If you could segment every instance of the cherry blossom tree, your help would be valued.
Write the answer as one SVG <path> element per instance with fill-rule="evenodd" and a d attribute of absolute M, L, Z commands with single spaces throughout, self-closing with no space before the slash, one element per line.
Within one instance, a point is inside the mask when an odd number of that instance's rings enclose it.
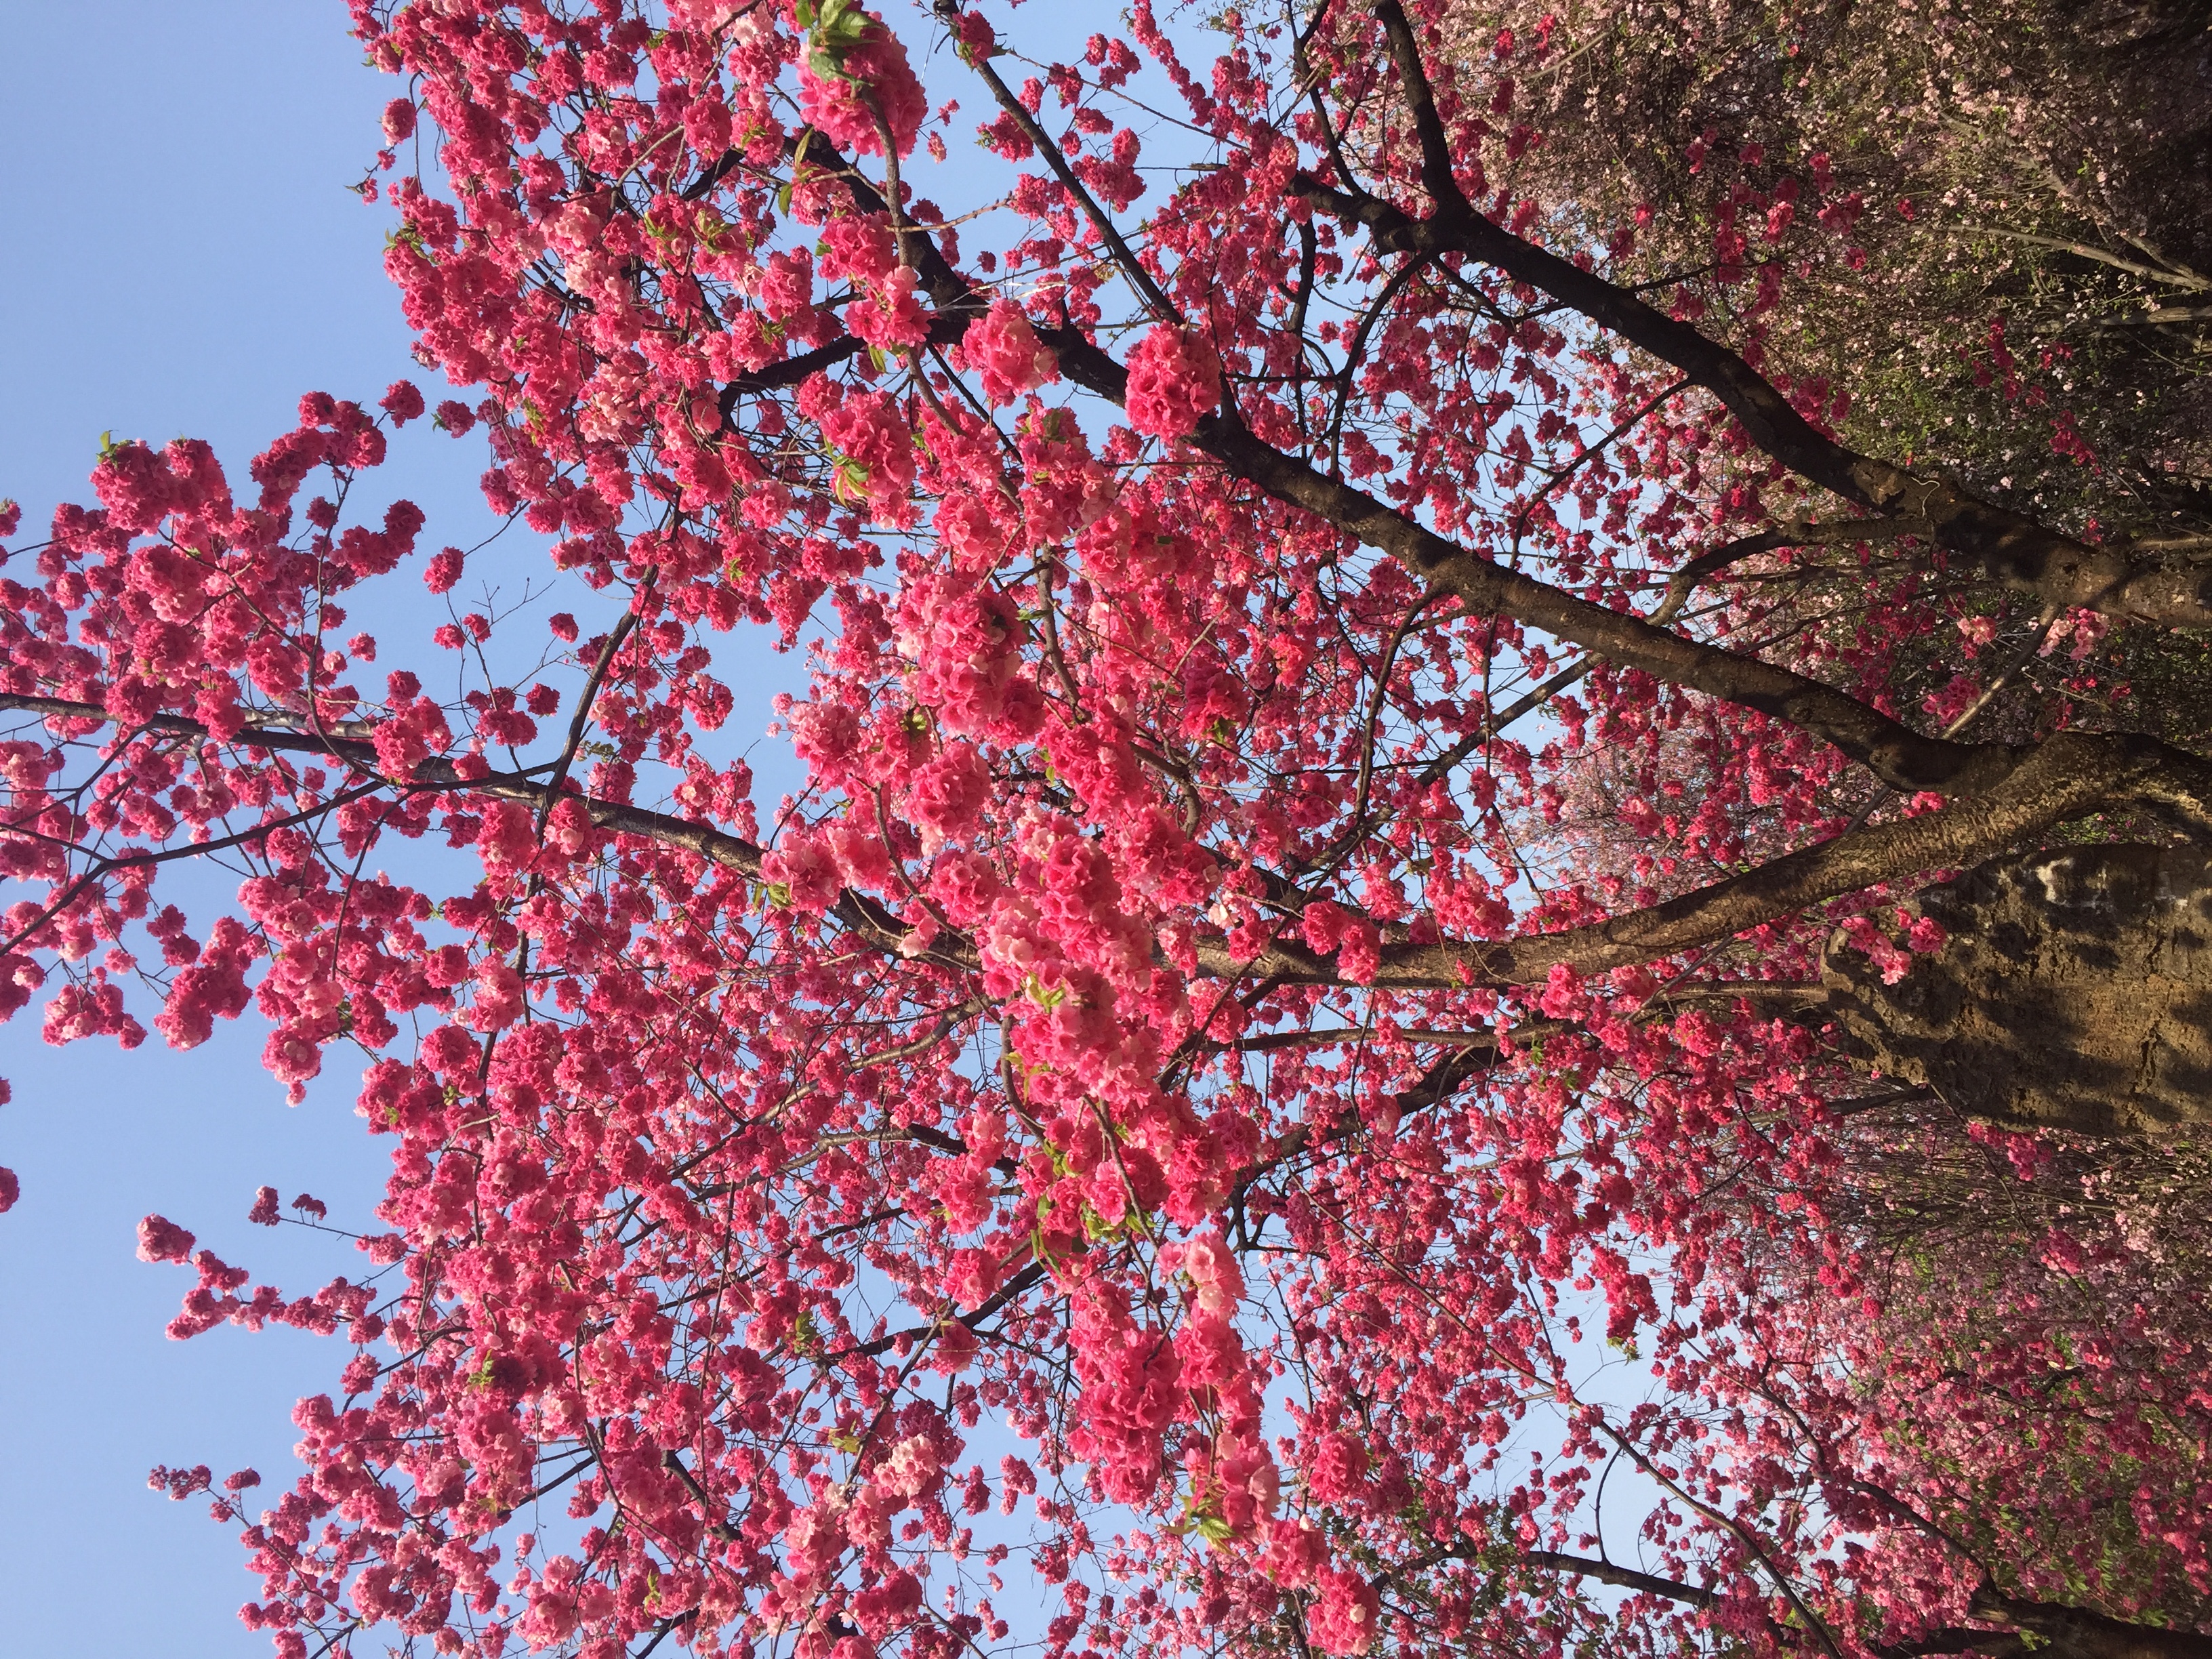
<path fill-rule="evenodd" d="M 2212 623 L 2212 590 L 2163 550 L 1976 493 L 1932 459 L 1866 453 L 1838 434 L 1842 389 L 1761 368 L 1797 282 L 1853 243 L 1816 157 L 1729 218 L 1693 282 L 1631 275 L 1637 228 L 1516 190 L 1511 163 L 1542 143 L 1516 88 L 1546 31 L 1472 53 L 1443 7 L 1413 0 L 1164 20 L 1148 0 L 1060 63 L 1024 55 L 1034 13 L 948 1 L 879 16 L 844 0 L 352 0 L 356 36 L 398 82 L 368 179 L 396 215 L 386 263 L 443 401 L 404 381 L 372 403 L 315 394 L 240 481 L 201 443 L 109 445 L 88 507 L 64 507 L 0 578 L 6 873 L 5 1013 L 42 998 L 46 1038 L 193 1044 L 253 1006 L 295 1100 L 338 1052 L 392 1173 L 353 1273 L 291 1297 L 149 1216 L 140 1253 L 197 1273 L 171 1334 L 280 1322 L 346 1337 L 355 1354 L 296 1417 L 307 1474 L 264 1509 L 253 1472 L 155 1471 L 241 1528 L 276 1650 L 733 1654 L 1289 1652 L 2203 1656 L 2211 1645 L 2206 1225 L 2195 1164 L 1911 1115 L 1930 1091 L 1863 1075 L 1823 1016 L 1822 958 L 1851 951 L 1893 984 L 1947 945 L 1928 884 L 2021 849 L 2212 830 L 2212 765 L 2113 682 L 2100 653 Z M 349 500 L 402 427 L 489 438 L 488 501 L 551 542 L 558 596 L 470 609 L 496 554 L 428 550 L 407 502 L 363 523 Z M 769 643 L 804 651 L 810 690 L 775 710 L 806 781 L 766 811 L 729 737 L 732 661 Z M 2014 1188 L 2002 1223 L 1930 1231 L 1932 1171 L 1997 1169 Z M 191 916 L 158 890 L 165 865 L 239 860 L 235 907 Z M 428 639 L 380 646 L 345 614 L 422 580 Z"/>

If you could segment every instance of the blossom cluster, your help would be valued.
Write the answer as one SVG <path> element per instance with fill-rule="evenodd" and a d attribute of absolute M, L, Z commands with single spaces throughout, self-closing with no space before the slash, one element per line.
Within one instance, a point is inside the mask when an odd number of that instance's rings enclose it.
<path fill-rule="evenodd" d="M 1858 1656 L 1985 1617 L 1952 1518 L 2000 1514 L 2024 1596 L 2084 1583 L 2119 1613 L 2210 1593 L 2198 1491 L 2130 1479 L 2157 1457 L 2201 1460 L 2212 1396 L 2140 1380 L 2140 1355 L 2212 1340 L 2166 1279 L 2090 1352 L 2094 1282 L 2142 1288 L 2124 1232 L 2064 1233 L 1993 1264 L 2003 1317 L 1954 1318 L 1846 1226 L 1849 1073 L 1803 1013 L 1825 949 L 1861 948 L 1893 969 L 1945 941 L 1881 889 L 1768 912 L 1686 946 L 1656 931 L 1702 895 L 1887 809 L 1783 697 L 1728 697 L 1638 663 L 1748 663 L 1888 719 L 1908 654 L 1990 642 L 1869 554 L 1842 615 L 1812 626 L 1750 582 L 1641 658 L 1596 649 L 1482 592 L 1620 638 L 1683 559 L 1800 505 L 1736 422 L 1471 258 L 1410 257 L 1315 211 L 1324 187 L 1382 225 L 1440 185 L 1398 117 L 1389 13 L 1432 56 L 1429 117 L 1464 156 L 1516 121 L 1515 40 L 1462 63 L 1435 51 L 1437 7 L 1363 9 L 1289 45 L 1232 12 L 1219 60 L 1194 70 L 1152 4 L 1019 87 L 981 13 L 943 7 L 1005 186 L 973 260 L 920 183 L 951 125 L 915 40 L 850 2 L 352 4 L 361 42 L 409 88 L 382 117 L 390 144 L 434 130 L 440 178 L 372 177 L 398 221 L 386 255 L 446 433 L 487 445 L 486 501 L 544 539 L 579 614 L 471 608 L 471 555 L 427 547 L 413 507 L 349 523 L 349 492 L 433 398 L 404 382 L 372 405 L 311 395 L 238 492 L 207 446 L 119 444 L 0 585 L 0 869 L 30 894 L 5 912 L 0 1015 L 42 1003 L 46 1037 L 193 1045 L 253 1007 L 270 1025 L 264 1066 L 296 1101 L 339 1053 L 392 1176 L 352 1275 L 290 1297 L 150 1216 L 140 1254 L 198 1273 L 171 1334 L 281 1322 L 349 1340 L 337 1384 L 297 1408 L 304 1475 L 264 1510 L 198 1467 L 156 1475 L 240 1527 L 260 1589 L 244 1617 L 296 1659 L 380 1628 L 443 1653 L 691 1651 L 945 1659 L 1011 1634 L 1010 1537 L 1056 1598 L 1046 1653 L 1595 1648 L 1802 1650 L 1808 1607 Z M 808 688 L 775 708 L 806 787 L 769 808 L 732 748 L 730 664 L 756 643 L 805 649 Z M 1609 1466 L 1640 1470 L 1652 1569 L 1617 1606 L 1578 1589 Z M 1146 100 L 1171 106 L 1206 154 L 1129 236 Z M 221 850 L 247 862 L 234 908 L 200 920 L 156 895 L 170 860 Z M 437 604 L 420 642 L 348 633 L 351 590 L 419 580 Z M 2038 1417 L 2020 1387 L 2079 1351 L 2101 1379 Z M 1459 179 L 1510 234 L 1539 228 L 1538 204 Z M 1650 1401 L 1624 1410 L 1593 1353 L 1649 1367 Z M 2140 1553 L 2063 1541 L 2124 1509 Z"/>

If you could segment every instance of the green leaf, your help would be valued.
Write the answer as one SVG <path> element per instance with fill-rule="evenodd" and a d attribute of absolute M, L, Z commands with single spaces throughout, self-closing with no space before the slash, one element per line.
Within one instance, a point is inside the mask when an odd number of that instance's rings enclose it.
<path fill-rule="evenodd" d="M 1059 1258 L 1047 1245 L 1043 1226 L 1053 1212 L 1054 1206 L 1049 1197 L 1041 1197 L 1036 1203 L 1036 1218 L 1030 1230 L 1029 1241 L 1032 1255 L 1036 1261 L 1049 1265 Z"/>
<path fill-rule="evenodd" d="M 866 465 L 848 456 L 832 455 L 833 493 L 841 500 L 854 504 L 865 499 L 869 472 Z"/>

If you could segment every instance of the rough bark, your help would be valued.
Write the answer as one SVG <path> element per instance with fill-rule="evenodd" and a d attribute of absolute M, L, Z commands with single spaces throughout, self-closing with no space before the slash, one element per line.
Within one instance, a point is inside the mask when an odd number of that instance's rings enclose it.
<path fill-rule="evenodd" d="M 1885 1072 L 1931 1086 L 1961 1112 L 2019 1127 L 2056 1127 L 2097 1136 L 2157 1133 L 2212 1121 L 2212 866 L 2202 848 L 2110 844 L 1998 858 L 1919 896 L 1916 907 L 1949 931 L 1948 944 L 1888 986 L 1866 956 L 1835 939 L 1823 964 L 1832 1010 L 1852 1046 Z"/>
<path fill-rule="evenodd" d="M 1969 1610 L 1977 1618 L 2005 1622 L 2039 1638 L 2055 1659 L 2212 1659 L 2212 1638 L 2196 1631 L 2118 1620 L 2087 1608 L 2011 1597 L 1986 1586 L 1974 1596 Z"/>

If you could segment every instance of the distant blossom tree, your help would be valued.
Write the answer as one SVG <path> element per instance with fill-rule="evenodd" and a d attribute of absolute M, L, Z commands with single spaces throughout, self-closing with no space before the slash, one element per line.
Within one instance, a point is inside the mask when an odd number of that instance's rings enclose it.
<path fill-rule="evenodd" d="M 372 405 L 315 394 L 240 483 L 203 443 L 119 444 L 0 580 L 0 686 L 6 1013 L 42 997 L 46 1038 L 193 1045 L 252 1006 L 270 1023 L 265 1065 L 297 1101 L 338 1049 L 392 1171 L 362 1270 L 289 1297 L 149 1216 L 140 1253 L 198 1272 L 171 1334 L 288 1322 L 354 1343 L 337 1385 L 297 1408 L 306 1475 L 262 1510 L 252 1472 L 155 1471 L 242 1528 L 276 1651 L 953 1656 L 1039 1638 L 1048 1656 L 1121 1652 L 2146 1656 L 2212 1653 L 2212 1399 L 2203 1184 L 2187 1159 L 1912 1114 L 1931 1090 L 1869 1076 L 1824 1013 L 1823 958 L 1899 986 L 1946 949 L 1930 881 L 2038 848 L 2212 834 L 2212 766 L 2103 665 L 2212 623 L 2203 566 L 1974 489 L 1937 454 L 1864 453 L 1839 434 L 1845 388 L 1761 367 L 1796 292 L 1861 245 L 1820 157 L 1768 156 L 1760 204 L 1723 218 L 1706 270 L 1662 281 L 1634 268 L 1638 217 L 1516 191 L 1551 27 L 1468 45 L 1463 9 L 1413 0 L 1219 15 L 1212 64 L 1146 0 L 1067 64 L 1019 55 L 1033 13 L 947 1 L 884 18 L 844 0 L 352 0 L 357 38 L 404 84 L 369 183 L 398 212 L 386 262 L 444 401 L 401 382 Z M 348 497 L 400 427 L 489 435 L 488 501 L 548 538 L 571 612 L 465 599 L 491 556 L 426 550 L 411 505 L 359 523 Z M 807 784 L 766 812 L 724 738 L 732 651 L 805 646 L 811 691 L 777 708 Z M 344 607 L 416 572 L 440 604 L 420 657 L 349 629 Z M 240 860 L 236 908 L 195 918 L 157 891 L 166 864 Z M 972 125 L 922 75 L 988 100 L 975 163 L 928 175 Z M 971 215 L 923 197 L 924 175 L 982 182 Z M 1936 1200 L 1998 1169 L 1987 1216 Z"/>

